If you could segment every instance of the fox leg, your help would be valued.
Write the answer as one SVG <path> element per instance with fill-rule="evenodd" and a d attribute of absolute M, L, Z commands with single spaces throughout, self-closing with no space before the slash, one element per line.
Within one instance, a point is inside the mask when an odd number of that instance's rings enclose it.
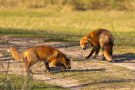
<path fill-rule="evenodd" d="M 28 74 L 32 73 L 30 69 L 31 63 L 32 62 L 29 62 L 27 57 L 23 58 L 23 60 L 25 64 L 27 74 Z"/>
<path fill-rule="evenodd" d="M 104 56 L 104 48 L 102 48 L 102 51 L 101 60 L 104 61 L 106 60 Z"/>
<path fill-rule="evenodd" d="M 89 55 L 86 57 L 87 59 L 90 58 L 97 49 L 97 46 L 93 47 L 93 48 Z"/>
<path fill-rule="evenodd" d="M 59 64 L 59 65 L 62 69 L 62 71 L 66 71 L 66 66 L 65 68 L 64 64 Z"/>
<path fill-rule="evenodd" d="M 26 70 L 27 74 L 31 74 L 32 72 L 30 69 L 31 63 L 29 62 L 25 62 L 26 68 Z"/>
<path fill-rule="evenodd" d="M 44 60 L 44 64 L 47 72 L 50 72 L 49 63 L 50 62 L 45 62 Z"/>
<path fill-rule="evenodd" d="M 110 48 L 110 54 L 112 57 L 113 51 L 113 43 Z"/>
<path fill-rule="evenodd" d="M 113 52 L 112 48 L 111 47 L 110 52 L 111 57 Z"/>
<path fill-rule="evenodd" d="M 100 47 L 97 47 L 95 54 L 96 55 L 92 58 L 96 58 L 97 57 L 99 53 Z"/>
<path fill-rule="evenodd" d="M 104 56 L 104 51 L 102 54 L 102 59 L 101 57 L 102 61 L 105 61 L 106 60 Z"/>
<path fill-rule="evenodd" d="M 65 64 L 59 63 L 58 64 L 58 60 L 53 60 L 52 64 L 55 66 L 60 66 L 62 69 L 62 71 L 66 71 L 66 67 L 63 65 Z"/>
<path fill-rule="evenodd" d="M 113 51 L 113 47 L 110 47 L 110 55 L 112 58 Z M 111 62 L 115 62 L 113 59 Z"/>

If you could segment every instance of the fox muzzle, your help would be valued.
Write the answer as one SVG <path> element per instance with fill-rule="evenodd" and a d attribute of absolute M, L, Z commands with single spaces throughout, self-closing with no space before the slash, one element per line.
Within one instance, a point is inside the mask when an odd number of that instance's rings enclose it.
<path fill-rule="evenodd" d="M 86 47 L 83 47 L 83 50 L 86 50 Z"/>

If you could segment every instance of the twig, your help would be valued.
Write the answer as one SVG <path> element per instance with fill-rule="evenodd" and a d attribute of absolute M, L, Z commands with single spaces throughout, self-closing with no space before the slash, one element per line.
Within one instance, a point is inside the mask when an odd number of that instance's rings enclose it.
<path fill-rule="evenodd" d="M 15 90 L 15 87 L 13 85 L 9 76 L 9 72 L 10 62 L 6 63 L 9 64 L 7 66 L 6 77 L 5 75 L 6 79 L 5 82 L 6 88 L 10 88 L 10 90 Z"/>
<path fill-rule="evenodd" d="M 7 64 L 12 63 L 22 63 L 24 62 L 16 61 L 0 61 L 0 63 L 9 63 Z M 9 67 L 8 66 L 8 68 L 9 68 Z"/>

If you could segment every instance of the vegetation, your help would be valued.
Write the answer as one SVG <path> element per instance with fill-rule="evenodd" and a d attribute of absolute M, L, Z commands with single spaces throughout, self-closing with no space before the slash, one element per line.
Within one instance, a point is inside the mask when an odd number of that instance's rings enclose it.
<path fill-rule="evenodd" d="M 134 8 L 135 0 L 0 0 L 0 37 L 6 36 L 13 37 L 42 37 L 49 41 L 75 41 L 79 42 L 80 38 L 84 35 L 89 34 L 93 30 L 99 28 L 104 28 L 110 30 L 113 34 L 115 38 L 115 45 L 114 49 L 115 53 L 128 52 L 134 52 L 135 42 L 134 37 L 135 39 L 135 23 L 134 25 L 135 17 L 135 13 Z M 131 88 L 131 89 L 135 88 L 135 83 L 134 85 L 135 80 L 134 75 L 135 75 L 134 71 L 123 68 L 124 67 L 115 66 L 107 62 L 93 61 L 85 62 L 87 61 L 76 61 L 81 64 L 78 65 L 92 66 L 91 68 L 84 70 L 72 70 L 68 72 L 58 73 L 52 75 L 55 77 L 78 80 L 82 84 L 81 89 L 87 90 L 104 89 L 112 90 L 122 88 Z M 32 83 L 32 90 L 43 90 L 47 89 L 56 90 L 62 90 L 63 88 L 58 86 L 47 84 L 42 82 L 38 82 L 34 80 Z M 15 75 L 11 75 L 10 77 L 13 84 L 18 90 L 22 87 L 22 83 L 24 82 L 25 78 Z M 4 74 L 0 74 L 0 90 L 5 88 L 5 79 Z M 4 43 L 2 40 L 0 43 Z M 97 70 L 95 66 L 98 66 Z"/>
<path fill-rule="evenodd" d="M 135 77 L 134 79 L 135 72 L 131 70 L 118 66 L 113 65 L 109 63 L 100 61 L 75 61 L 77 64 L 78 62 L 81 67 L 86 66 L 90 68 L 86 69 L 78 69 L 72 70 L 68 72 L 64 73 L 58 73 L 53 75 L 56 77 L 69 79 L 74 79 L 78 80 L 81 84 L 81 85 L 77 87 L 80 88 L 82 90 L 112 90 L 123 89 L 121 90 L 130 89 L 128 90 L 133 89 L 135 88 L 135 82 L 134 84 Z"/>
<path fill-rule="evenodd" d="M 134 6 L 135 0 L 0 0 L 0 7 L 9 8 L 13 7 L 14 9 L 14 7 L 25 8 L 44 8 L 48 7 L 55 8 L 53 7 L 60 9 L 66 9 L 70 10 L 74 9 L 79 10 L 84 10 L 95 9 L 93 10 L 98 9 L 115 9 L 119 10 L 134 9 Z"/>
<path fill-rule="evenodd" d="M 115 45 L 119 45 L 124 46 L 122 45 L 127 45 L 131 47 L 134 47 L 135 41 L 134 42 L 135 34 L 135 27 L 134 23 L 135 17 L 135 12 L 133 11 L 87 11 L 81 12 L 83 11 L 62 12 L 55 10 L 46 10 L 46 11 L 43 9 L 30 9 L 26 10 L 18 9 L 11 9 L 13 10 L 7 9 L 1 9 L 0 12 L 0 35 L 3 35 L 23 37 L 27 36 L 34 37 L 43 37 L 48 40 L 62 41 L 79 41 L 82 36 L 87 34 L 91 31 L 98 28 L 104 28 L 109 30 L 114 34 L 115 38 Z"/>
<path fill-rule="evenodd" d="M 26 78 L 21 76 L 14 75 L 10 75 L 9 78 L 6 78 L 4 74 L 0 74 L 0 90 L 22 90 L 22 85 L 23 85 Z M 53 85 L 48 84 L 41 81 L 32 80 L 30 83 L 31 83 L 29 87 L 31 87 L 31 89 L 26 88 L 28 89 L 26 90 L 65 90 L 65 89 L 59 86 Z"/>

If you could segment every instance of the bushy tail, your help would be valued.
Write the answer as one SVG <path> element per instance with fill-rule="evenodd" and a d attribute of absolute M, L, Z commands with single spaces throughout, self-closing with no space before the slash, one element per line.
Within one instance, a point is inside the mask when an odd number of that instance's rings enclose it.
<path fill-rule="evenodd" d="M 105 47 L 104 50 L 103 55 L 104 53 L 104 58 L 105 56 L 106 60 L 112 62 L 113 60 L 111 55 L 112 53 L 111 54 L 112 50 L 111 49 L 113 48 L 109 47 Z"/>
<path fill-rule="evenodd" d="M 9 51 L 14 59 L 17 61 L 21 61 L 22 60 L 22 56 L 20 52 L 15 48 L 17 47 L 11 47 L 10 46 Z"/>

